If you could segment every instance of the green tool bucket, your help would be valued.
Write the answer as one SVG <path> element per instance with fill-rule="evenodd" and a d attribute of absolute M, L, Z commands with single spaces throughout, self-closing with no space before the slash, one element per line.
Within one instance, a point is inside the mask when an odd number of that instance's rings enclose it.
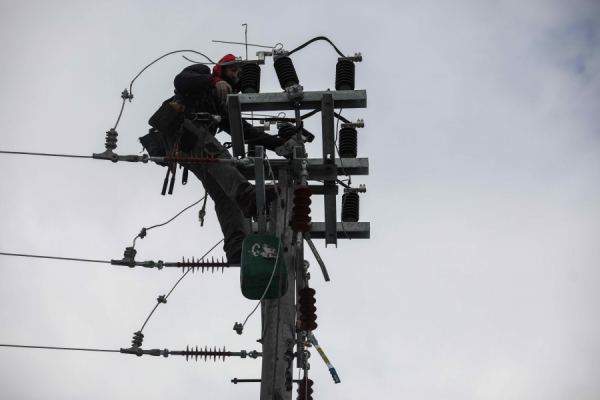
<path fill-rule="evenodd" d="M 279 238 L 270 235 L 262 234 L 246 236 L 243 242 L 241 261 L 240 281 L 242 293 L 246 298 L 253 300 L 260 300 L 264 293 L 264 299 L 270 299 L 277 298 L 279 293 L 280 271 L 283 275 L 281 278 L 282 282 L 281 293 L 282 297 L 287 292 L 288 286 L 288 273 L 284 255 L 283 246 L 281 246 Z"/>

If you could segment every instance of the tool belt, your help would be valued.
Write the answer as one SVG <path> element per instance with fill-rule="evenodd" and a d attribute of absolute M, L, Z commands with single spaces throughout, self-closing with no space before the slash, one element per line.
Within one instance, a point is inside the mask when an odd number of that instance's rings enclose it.
<path fill-rule="evenodd" d="M 150 156 L 163 157 L 170 153 L 170 143 L 179 143 L 179 150 L 186 153 L 190 153 L 193 149 L 198 141 L 197 135 L 184 128 L 183 123 L 184 119 L 184 115 L 179 104 L 172 102 L 172 97 L 163 102 L 159 109 L 153 115 L 148 122 L 152 127 L 147 134 L 139 138 L 141 144 Z M 165 166 L 167 164 L 159 164 Z"/>

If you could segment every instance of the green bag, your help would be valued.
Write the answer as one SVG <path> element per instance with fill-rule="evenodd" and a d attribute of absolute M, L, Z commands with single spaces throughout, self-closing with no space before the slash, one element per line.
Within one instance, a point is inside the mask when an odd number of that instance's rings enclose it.
<path fill-rule="evenodd" d="M 288 286 L 288 273 L 283 248 L 278 237 L 267 235 L 259 235 L 246 236 L 243 242 L 240 273 L 240 282 L 242 294 L 247 298 L 253 300 L 260 300 L 264 293 L 264 299 L 270 299 L 277 298 L 279 293 L 280 272 L 283 276 L 281 278 L 282 283 L 281 292 L 282 297 L 287 292 Z"/>

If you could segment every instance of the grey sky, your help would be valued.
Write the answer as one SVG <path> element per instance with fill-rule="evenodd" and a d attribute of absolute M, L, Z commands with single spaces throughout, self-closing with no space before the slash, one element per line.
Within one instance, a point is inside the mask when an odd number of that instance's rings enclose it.
<path fill-rule="evenodd" d="M 371 221 L 371 241 L 342 241 L 337 249 L 317 244 L 332 276 L 328 284 L 313 270 L 320 327 L 315 333 L 343 381 L 336 386 L 315 351 L 311 360 L 315 398 L 504 399 L 595 399 L 599 397 L 600 219 L 600 6 L 594 1 L 321 2 L 143 1 L 21 1 L 0 4 L 0 46 L 0 150 L 49 152 L 87 155 L 104 150 L 104 133 L 114 125 L 120 108 L 120 93 L 146 64 L 170 50 L 193 49 L 216 59 L 229 52 L 244 56 L 244 47 L 211 43 L 212 39 L 243 41 L 243 23 L 249 23 L 248 42 L 293 48 L 315 36 L 326 35 L 345 53 L 363 52 L 364 62 L 357 65 L 357 88 L 368 90 L 368 109 L 342 111 L 350 119 L 364 118 L 366 127 L 359 132 L 359 156 L 370 157 L 371 175 L 352 179 L 367 185 L 368 193 L 361 197 L 361 221 Z M 205 193 L 195 178 L 184 188 L 178 182 L 173 196 L 159 196 L 165 170 L 156 166 L 1 155 L 0 251 L 98 259 L 118 258 L 142 227 L 164 222 Z M 180 275 L 177 271 L 160 271 L 68 262 L 0 257 L 0 343 L 117 349 L 128 345 L 161 294 L 167 293 Z M 0 348 L 0 385 L 5 399 L 205 398 L 226 399 L 258 397 L 258 384 L 232 385 L 231 378 L 260 378 L 260 360 L 186 363 L 181 357 L 155 358 L 110 354 Z M 144 347 L 178 350 L 194 344 L 259 351 L 259 316 L 253 317 L 241 337 L 231 329 L 234 322 L 243 320 L 255 304 L 241 297 L 236 271 L 188 275 L 146 326 Z M 118 129 L 118 154 L 137 154 L 151 114 L 172 92 L 173 77 L 189 63 L 175 54 L 150 67 L 136 82 Z M 210 200 L 207 223 L 200 229 L 196 207 L 137 243 L 138 259 L 174 261 L 203 254 L 221 238 Z M 306 91 L 333 88 L 336 54 L 325 42 L 317 42 L 291 56 Z M 262 69 L 262 92 L 280 91 L 270 60 Z M 307 128 L 319 136 L 319 118 L 307 120 Z M 314 156 L 321 153 L 318 139 L 307 151 Z M 322 209 L 314 207 L 314 221 L 322 220 Z"/>

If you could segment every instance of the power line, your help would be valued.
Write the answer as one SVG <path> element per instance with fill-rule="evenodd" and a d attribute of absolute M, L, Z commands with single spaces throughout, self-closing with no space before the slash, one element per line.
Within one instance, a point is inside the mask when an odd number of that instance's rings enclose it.
<path fill-rule="evenodd" d="M 86 259 L 72 258 L 56 257 L 48 256 L 44 256 L 34 255 L 24 254 L 8 253 L 0 252 L 0 255 L 12 256 L 27 257 L 33 258 L 54 259 L 61 260 L 76 261 L 89 262 L 102 263 L 106 263 L 110 264 L 111 262 L 112 261 L 96 260 Z"/>
<path fill-rule="evenodd" d="M 32 346 L 18 345 L 0 344 L 0 347 L 26 348 L 44 349 L 63 350 L 65 350 L 86 351 L 97 352 L 120 352 L 120 350 L 95 349 L 79 348 L 54 347 L 40 346 Z"/>
<path fill-rule="evenodd" d="M 77 158 L 94 158 L 91 156 L 72 155 L 58 154 L 43 153 L 23 152 L 1 151 L 0 151 L 0 153 L 7 154 L 31 155 L 44 156 L 62 157 Z"/>

